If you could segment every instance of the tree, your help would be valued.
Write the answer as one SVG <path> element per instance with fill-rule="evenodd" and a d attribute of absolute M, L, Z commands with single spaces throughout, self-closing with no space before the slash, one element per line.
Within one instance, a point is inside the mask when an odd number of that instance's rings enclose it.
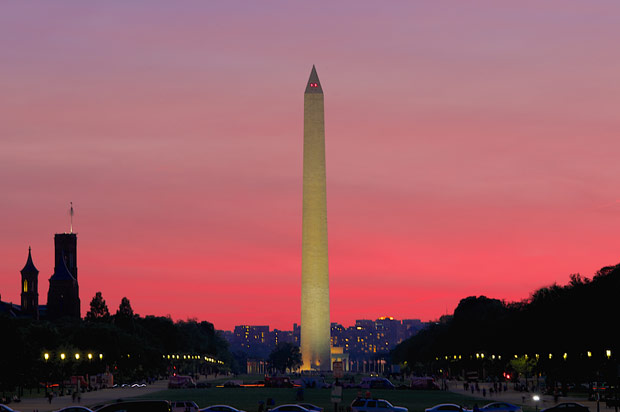
<path fill-rule="evenodd" d="M 90 311 L 86 315 L 86 320 L 93 321 L 104 321 L 110 319 L 110 314 L 106 303 L 102 296 L 102 292 L 96 292 L 96 294 L 93 298 L 90 303 Z"/>
<path fill-rule="evenodd" d="M 269 356 L 269 363 L 271 367 L 283 373 L 288 369 L 292 370 L 298 368 L 302 363 L 302 359 L 299 347 L 291 343 L 286 342 L 282 344 L 278 344 Z"/>
<path fill-rule="evenodd" d="M 123 297 L 116 313 L 114 319 L 115 324 L 121 328 L 127 331 L 132 332 L 134 331 L 134 313 L 128 298 Z"/>
<path fill-rule="evenodd" d="M 132 319 L 134 316 L 133 310 L 130 303 L 129 299 L 125 297 L 123 297 L 116 313 L 116 318 Z"/>

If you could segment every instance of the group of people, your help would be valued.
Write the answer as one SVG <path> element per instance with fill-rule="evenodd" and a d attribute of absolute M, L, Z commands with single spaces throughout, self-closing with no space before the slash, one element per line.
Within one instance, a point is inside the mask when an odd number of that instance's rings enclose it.
<path fill-rule="evenodd" d="M 79 391 L 73 391 L 72 394 L 72 400 L 75 404 L 76 400 L 78 404 L 79 403 L 81 402 L 81 395 Z M 58 395 L 54 392 L 49 391 L 47 395 L 48 403 L 51 404 L 54 397 Z"/>
<path fill-rule="evenodd" d="M 481 393 L 483 397 L 486 397 L 487 391 L 485 387 L 480 388 L 479 382 L 474 382 L 470 383 L 468 382 L 464 382 L 463 387 L 466 392 L 470 390 L 473 395 L 475 391 L 479 394 Z M 493 382 L 493 386 L 489 388 L 489 396 L 491 396 L 495 393 L 499 394 L 503 391 L 507 391 L 507 385 L 505 382 L 504 384 L 496 382 Z"/>

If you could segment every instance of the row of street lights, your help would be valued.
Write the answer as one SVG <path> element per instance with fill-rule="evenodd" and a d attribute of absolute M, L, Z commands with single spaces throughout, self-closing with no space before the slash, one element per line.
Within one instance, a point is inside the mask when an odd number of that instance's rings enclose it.
<path fill-rule="evenodd" d="M 46 362 L 50 360 L 52 358 L 51 357 L 50 353 L 46 352 L 43 355 L 43 357 Z M 67 359 L 67 354 L 63 352 L 59 353 L 59 358 L 63 361 Z M 92 353 L 87 353 L 86 356 L 89 360 L 93 360 L 96 356 Z M 80 360 L 81 356 L 82 355 L 78 352 L 77 351 L 74 355 L 75 360 Z M 98 356 L 99 360 L 103 360 L 103 354 L 99 352 Z"/>
<path fill-rule="evenodd" d="M 493 360 L 497 359 L 499 360 L 503 359 L 501 355 L 497 355 L 497 356 L 493 354 L 489 356 L 482 352 L 479 352 L 474 355 L 470 355 L 469 359 L 485 359 L 485 356 Z M 461 360 L 463 356 L 461 355 L 444 355 L 443 358 L 446 360 Z M 612 355 L 612 351 L 610 349 L 606 349 L 604 354 L 607 359 L 611 359 Z M 592 358 L 593 354 L 592 351 L 588 351 L 584 354 L 586 354 L 588 358 Z M 568 353 L 564 352 L 561 357 L 565 360 L 568 358 Z M 551 353 L 549 353 L 547 358 L 552 359 L 554 355 Z M 534 355 L 537 360 L 540 358 L 540 354 L 536 354 Z M 525 354 L 523 358 L 528 359 L 529 355 Z M 519 357 L 516 353 L 513 358 L 517 359 Z M 436 357 L 435 360 L 440 360 L 442 357 Z"/>
<path fill-rule="evenodd" d="M 172 354 L 170 355 L 162 355 L 163 360 L 164 359 L 169 359 L 176 360 L 174 359 L 181 360 L 179 359 L 188 360 L 202 360 L 204 357 L 204 361 L 217 364 L 224 364 L 224 362 L 220 360 L 211 357 L 198 355 L 184 355 Z"/>
<path fill-rule="evenodd" d="M 61 369 L 61 393 L 64 393 L 64 386 L 65 370 L 64 366 L 66 361 L 67 361 L 71 358 L 71 354 L 68 354 L 64 352 L 59 352 L 57 359 L 61 359 L 63 367 Z M 89 352 L 84 355 L 88 361 L 92 361 L 92 360 L 97 358 L 101 361 L 104 357 L 102 353 L 96 354 L 91 353 L 93 352 Z M 47 363 L 55 358 L 48 352 L 43 352 L 43 358 L 45 361 Z M 72 355 L 76 362 L 83 358 L 80 352 L 76 352 Z M 46 396 L 48 396 L 48 387 L 47 382 L 45 386 Z"/>

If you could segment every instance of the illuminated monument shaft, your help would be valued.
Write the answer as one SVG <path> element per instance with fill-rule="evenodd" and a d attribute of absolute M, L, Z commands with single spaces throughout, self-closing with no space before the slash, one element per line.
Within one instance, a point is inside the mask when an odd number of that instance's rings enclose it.
<path fill-rule="evenodd" d="M 304 137 L 303 160 L 303 213 L 302 236 L 302 281 L 301 312 L 301 350 L 304 370 L 331 370 L 330 353 L 330 314 L 327 231 L 325 155 L 324 108 L 324 96 L 314 65 L 304 95 Z"/>

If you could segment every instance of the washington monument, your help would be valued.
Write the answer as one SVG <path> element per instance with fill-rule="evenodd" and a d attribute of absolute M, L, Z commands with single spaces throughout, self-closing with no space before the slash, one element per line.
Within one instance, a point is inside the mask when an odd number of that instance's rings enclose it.
<path fill-rule="evenodd" d="M 314 65 L 304 93 L 304 135 L 303 158 L 303 201 L 302 246 L 302 283 L 301 306 L 301 336 L 302 370 L 313 370 L 326 371 L 331 370 L 330 352 L 330 312 L 327 231 L 325 147 L 324 114 L 324 94 Z"/>

